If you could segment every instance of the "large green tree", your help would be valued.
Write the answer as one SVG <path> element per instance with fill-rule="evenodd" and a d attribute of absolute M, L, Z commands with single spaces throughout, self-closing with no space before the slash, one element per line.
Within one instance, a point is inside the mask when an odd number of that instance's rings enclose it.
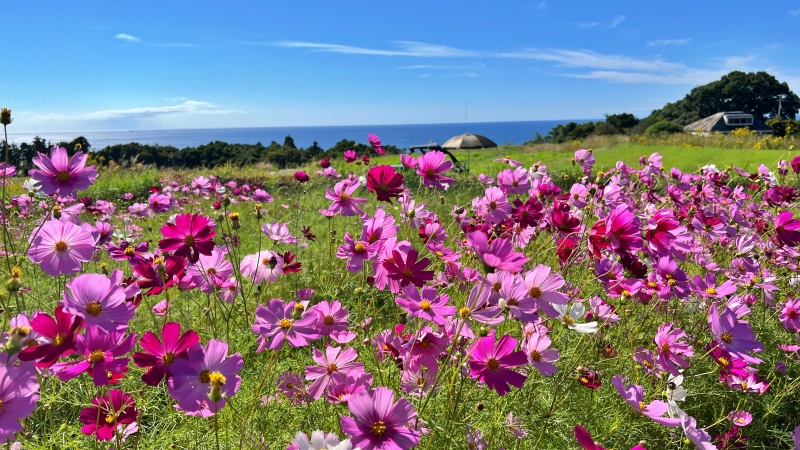
<path fill-rule="evenodd" d="M 745 73 L 738 70 L 724 76 L 719 80 L 695 88 L 680 101 L 669 103 L 661 109 L 653 111 L 650 117 L 651 121 L 660 120 L 668 120 L 681 125 L 688 124 L 721 111 L 744 111 L 755 115 L 763 119 L 776 116 L 778 112 L 778 96 L 784 96 L 780 117 L 794 119 L 797 114 L 799 97 L 790 89 L 787 83 L 781 82 L 767 72 Z"/>

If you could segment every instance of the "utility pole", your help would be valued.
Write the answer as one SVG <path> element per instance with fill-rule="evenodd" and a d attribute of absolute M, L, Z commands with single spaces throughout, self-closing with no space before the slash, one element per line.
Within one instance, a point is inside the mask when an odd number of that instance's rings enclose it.
<path fill-rule="evenodd" d="M 782 100 L 783 96 L 782 94 L 778 96 L 779 103 L 778 108 L 778 115 L 777 113 L 778 120 L 782 120 L 781 114 L 782 104 Z"/>

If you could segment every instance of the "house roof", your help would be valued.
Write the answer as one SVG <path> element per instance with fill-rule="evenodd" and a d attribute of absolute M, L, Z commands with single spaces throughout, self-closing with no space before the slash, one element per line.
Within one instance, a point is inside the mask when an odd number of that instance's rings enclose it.
<path fill-rule="evenodd" d="M 734 126 L 725 124 L 724 115 L 734 115 L 738 116 L 747 114 L 741 111 L 727 111 L 717 113 L 692 123 L 685 126 L 683 130 L 692 132 L 696 131 L 700 131 L 712 133 L 714 132 L 727 133 L 743 126 Z M 764 123 L 760 118 L 753 116 L 753 124 L 748 126 L 750 130 L 765 133 L 772 133 L 773 129 Z"/>

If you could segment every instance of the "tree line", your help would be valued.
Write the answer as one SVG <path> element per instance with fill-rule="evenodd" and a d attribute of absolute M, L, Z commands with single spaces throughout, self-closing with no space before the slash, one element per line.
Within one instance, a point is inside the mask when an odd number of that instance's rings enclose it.
<path fill-rule="evenodd" d="M 273 140 L 267 147 L 261 143 L 251 144 L 240 144 L 217 141 L 195 147 L 187 147 L 180 149 L 173 146 L 151 145 L 137 143 L 119 144 L 109 146 L 91 153 L 94 164 L 106 165 L 111 164 L 130 165 L 137 164 L 150 165 L 162 168 L 191 168 L 206 167 L 210 168 L 226 164 L 243 166 L 264 162 L 269 163 L 280 169 L 300 166 L 314 160 L 320 160 L 326 157 L 333 159 L 342 158 L 343 152 L 349 149 L 355 150 L 358 155 L 376 155 L 372 146 L 345 139 L 327 150 L 320 147 L 316 141 L 307 148 L 298 148 L 291 136 L 287 136 L 282 145 Z M 69 142 L 51 143 L 37 136 L 31 143 L 11 144 L 9 148 L 9 164 L 14 166 L 24 173 L 33 168 L 32 159 L 38 152 L 49 154 L 49 149 L 56 145 L 66 148 L 70 156 L 79 151 L 92 152 L 91 142 L 81 136 Z M 390 154 L 400 153 L 400 149 L 391 145 L 382 145 L 383 150 Z"/>
<path fill-rule="evenodd" d="M 701 119 L 722 111 L 744 111 L 760 118 L 773 128 L 775 136 L 800 135 L 800 121 L 795 119 L 800 108 L 800 98 L 791 90 L 786 82 L 781 82 L 767 72 L 746 73 L 739 71 L 733 71 L 716 81 L 694 88 L 681 100 L 665 104 L 663 108 L 654 110 L 649 116 L 640 119 L 629 113 L 605 115 L 605 121 L 579 123 L 575 122 L 557 125 L 545 135 L 538 133 L 531 143 L 560 143 L 585 139 L 590 136 L 597 135 L 671 133 L 682 132 L 684 126 Z"/>

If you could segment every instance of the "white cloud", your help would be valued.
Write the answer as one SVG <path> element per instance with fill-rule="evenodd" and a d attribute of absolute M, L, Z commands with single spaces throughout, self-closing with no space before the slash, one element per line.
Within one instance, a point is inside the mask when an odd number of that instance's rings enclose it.
<path fill-rule="evenodd" d="M 477 56 L 477 53 L 469 51 L 456 49 L 448 46 L 409 41 L 399 41 L 395 42 L 399 48 L 398 50 L 385 50 L 337 44 L 318 43 L 298 41 L 281 41 L 271 44 L 276 46 L 290 48 L 302 48 L 316 51 L 349 54 L 371 55 L 382 56 L 404 56 L 427 57 L 458 57 Z"/>
<path fill-rule="evenodd" d="M 539 10 L 546 9 L 547 5 L 546 1 L 542 1 L 537 4 L 533 5 L 533 8 Z"/>
<path fill-rule="evenodd" d="M 612 29 L 616 27 L 625 20 L 626 17 L 623 15 L 621 15 L 614 18 L 610 26 Z"/>
<path fill-rule="evenodd" d="M 691 42 L 692 38 L 684 38 L 682 39 L 667 39 L 655 40 L 647 42 L 647 45 L 651 47 L 659 46 L 674 45 L 685 45 Z"/>
<path fill-rule="evenodd" d="M 124 40 L 124 41 L 133 42 L 140 42 L 140 39 L 131 35 L 123 33 L 120 33 L 115 36 L 115 39 Z"/>
<path fill-rule="evenodd" d="M 146 119 L 158 116 L 177 114 L 228 114 L 236 111 L 234 110 L 222 110 L 219 106 L 206 102 L 188 100 L 180 104 L 167 106 L 147 107 L 143 107 L 120 110 L 104 110 L 87 113 L 81 115 L 83 119 L 90 120 L 134 119 Z"/>
<path fill-rule="evenodd" d="M 790 10 L 789 13 L 790 16 L 795 17 L 800 16 L 800 9 L 793 9 L 795 10 Z"/>
<path fill-rule="evenodd" d="M 595 27 L 598 25 L 598 22 L 582 22 L 576 24 L 577 27 L 583 29 L 587 29 Z"/>

